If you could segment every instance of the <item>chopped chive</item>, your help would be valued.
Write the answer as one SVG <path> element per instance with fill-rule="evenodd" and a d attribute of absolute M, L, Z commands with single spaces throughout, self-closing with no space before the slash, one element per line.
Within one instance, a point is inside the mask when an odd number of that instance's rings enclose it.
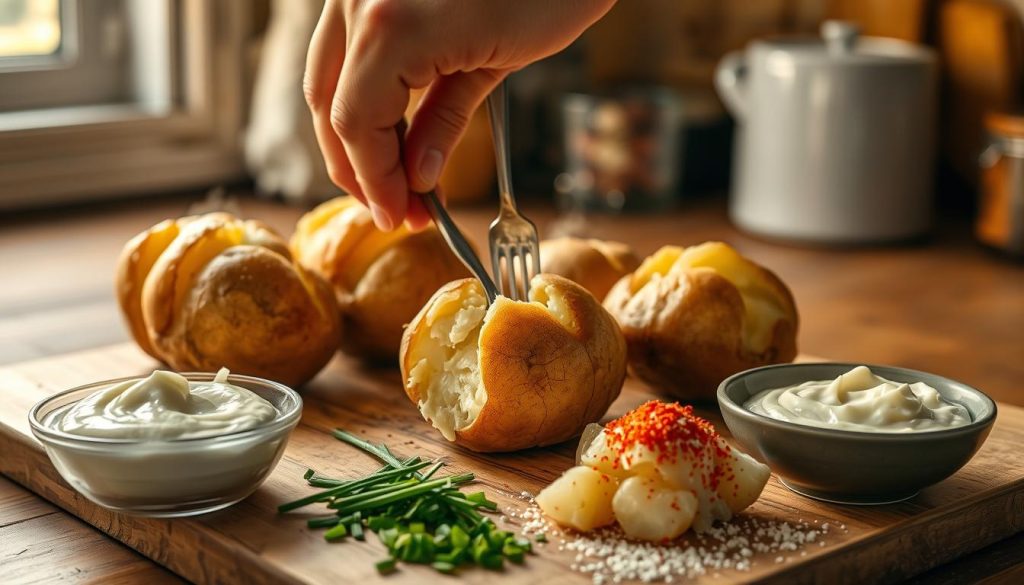
<path fill-rule="evenodd" d="M 332 508 L 341 508 L 353 504 L 368 500 L 397 491 L 403 487 L 419 485 L 419 481 L 413 478 L 388 484 L 351 495 L 345 495 L 340 497 L 336 497 L 327 505 Z"/>
<path fill-rule="evenodd" d="M 547 542 L 547 538 L 546 533 L 540 533 L 535 536 L 536 543 L 537 542 L 541 543 L 545 543 Z"/>
<path fill-rule="evenodd" d="M 348 534 L 348 530 L 344 524 L 338 524 L 324 533 L 324 538 L 328 541 L 333 541 L 338 540 L 344 538 Z"/>
<path fill-rule="evenodd" d="M 446 574 L 452 574 L 455 572 L 456 566 L 450 562 L 440 561 L 434 561 L 431 565 L 436 571 Z"/>
<path fill-rule="evenodd" d="M 382 515 L 379 515 L 368 518 L 367 525 L 371 530 L 376 532 L 388 528 L 392 528 L 397 524 L 394 518 Z"/>
<path fill-rule="evenodd" d="M 420 479 L 423 481 L 430 479 L 444 464 L 442 461 L 437 461 L 431 468 L 424 472 Z"/>
<path fill-rule="evenodd" d="M 277 506 L 279 513 L 287 512 L 308 505 L 346 494 L 358 489 L 371 486 L 389 479 L 400 477 L 430 464 L 430 462 L 420 462 L 407 467 L 400 467 L 386 471 L 373 474 L 362 479 L 347 481 L 333 488 Z"/>
<path fill-rule="evenodd" d="M 492 570 L 501 570 L 503 567 L 503 557 L 498 553 L 489 551 L 482 556 L 479 562 L 483 567 Z"/>
<path fill-rule="evenodd" d="M 524 559 L 524 550 L 513 543 L 506 541 L 501 550 L 503 555 L 513 562 L 518 563 L 522 563 Z"/>
<path fill-rule="evenodd" d="M 389 574 L 395 571 L 396 567 L 396 559 L 392 557 L 389 557 L 385 559 L 376 563 L 375 566 L 377 570 L 380 574 Z"/>
<path fill-rule="evenodd" d="M 350 444 L 372 455 L 391 466 L 395 468 L 401 467 L 401 463 L 397 459 L 385 445 L 375 445 L 364 440 L 348 432 L 341 429 L 335 429 L 332 434 L 336 438 L 342 441 Z M 417 474 L 418 478 L 422 476 Z"/>
<path fill-rule="evenodd" d="M 464 549 L 470 545 L 470 537 L 460 526 L 456 525 L 451 528 L 451 540 L 453 548 L 458 549 Z"/>
<path fill-rule="evenodd" d="M 490 570 L 503 570 L 505 560 L 521 564 L 532 550 L 532 541 L 500 528 L 481 513 L 497 510 L 499 504 L 488 499 L 485 492 L 463 493 L 461 486 L 474 480 L 474 473 L 465 473 L 436 477 L 445 463 L 412 457 L 401 460 L 384 444 L 374 444 L 338 428 L 334 433 L 335 437 L 381 460 L 385 465 L 375 472 L 360 478 L 341 480 L 320 475 L 308 468 L 302 476 L 311 486 L 325 488 L 318 492 L 278 507 L 283 512 L 314 503 L 321 503 L 335 510 L 335 515 L 307 519 L 309 528 L 325 528 L 324 538 L 329 541 L 343 540 L 348 536 L 365 541 L 367 530 L 373 531 L 390 554 L 375 565 L 382 575 L 396 570 L 398 561 L 430 565 L 440 573 L 453 574 L 461 564 L 474 563 Z M 537 542 L 546 542 L 546 535 L 535 536 Z"/>
<path fill-rule="evenodd" d="M 442 486 L 465 483 L 473 480 L 475 476 L 471 472 L 459 475 L 436 479 L 409 486 L 363 501 L 356 502 L 339 510 L 350 512 L 372 509 L 406 499 L 410 497 L 427 493 Z"/>
<path fill-rule="evenodd" d="M 322 517 L 309 519 L 307 522 L 307 527 L 312 528 L 328 528 L 337 525 L 340 521 L 336 515 Z"/>

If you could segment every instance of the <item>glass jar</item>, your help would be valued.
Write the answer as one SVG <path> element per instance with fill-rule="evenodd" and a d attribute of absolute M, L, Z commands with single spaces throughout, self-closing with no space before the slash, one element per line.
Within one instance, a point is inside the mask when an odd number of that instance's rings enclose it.
<path fill-rule="evenodd" d="M 998 248 L 1016 256 L 1024 256 L 1024 114 L 991 113 L 986 117 L 985 124 L 989 137 L 989 145 L 980 157 L 981 175 L 981 197 L 978 217 L 976 223 L 976 234 L 979 240 L 988 245 Z"/>

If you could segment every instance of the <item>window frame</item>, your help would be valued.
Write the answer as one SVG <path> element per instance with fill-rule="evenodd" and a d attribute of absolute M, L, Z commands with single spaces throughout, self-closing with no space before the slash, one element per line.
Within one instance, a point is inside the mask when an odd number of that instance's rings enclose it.
<path fill-rule="evenodd" d="M 0 211 L 55 203 L 92 200 L 213 185 L 245 176 L 240 141 L 246 106 L 245 46 L 252 10 L 243 2 L 209 2 L 205 0 L 169 0 L 171 86 L 171 103 L 165 112 L 154 112 L 143 103 L 72 107 L 64 109 L 0 114 Z"/>
<path fill-rule="evenodd" d="M 127 0 L 90 0 L 89 11 L 81 5 L 85 0 L 59 0 L 59 18 L 61 22 L 61 41 L 56 52 L 48 55 L 31 55 L 12 57 L 0 57 L 0 75 L 5 89 L 0 94 L 0 113 L 29 107 L 38 108 L 58 107 L 79 104 L 112 102 L 120 99 L 126 88 L 125 69 L 117 64 L 123 55 L 125 39 L 124 24 Z"/>

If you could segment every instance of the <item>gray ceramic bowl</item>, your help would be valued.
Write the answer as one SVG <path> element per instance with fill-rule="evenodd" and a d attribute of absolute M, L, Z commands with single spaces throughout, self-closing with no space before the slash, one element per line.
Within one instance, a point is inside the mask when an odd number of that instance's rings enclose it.
<path fill-rule="evenodd" d="M 780 421 L 751 412 L 742 406 L 752 396 L 764 390 L 792 385 L 814 380 L 831 380 L 860 364 L 836 363 L 803 363 L 769 366 L 745 371 L 728 378 L 719 386 L 717 397 L 725 422 L 737 442 L 751 454 L 771 467 L 787 487 L 800 494 L 830 502 L 854 504 L 883 504 L 910 498 L 920 490 L 947 478 L 968 462 L 985 440 L 996 417 L 996 405 L 987 395 L 969 386 L 937 375 L 903 368 L 867 365 L 876 375 L 898 382 L 923 382 L 933 387 L 946 399 L 965 406 L 973 419 L 969 425 L 945 430 L 907 433 L 874 433 L 821 428 Z"/>

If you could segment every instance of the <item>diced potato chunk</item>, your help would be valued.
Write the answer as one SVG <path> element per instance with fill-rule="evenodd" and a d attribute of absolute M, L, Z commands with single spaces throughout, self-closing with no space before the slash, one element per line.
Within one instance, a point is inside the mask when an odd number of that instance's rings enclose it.
<path fill-rule="evenodd" d="M 620 478 L 628 475 L 625 469 L 620 465 L 616 464 L 617 455 L 613 450 L 609 448 L 606 441 L 607 433 L 602 432 L 594 436 L 590 444 L 582 454 L 580 460 L 581 464 L 592 468 L 602 473 Z"/>
<path fill-rule="evenodd" d="M 672 540 L 685 532 L 690 526 L 697 511 L 697 499 L 693 493 L 685 489 L 673 489 L 657 476 L 638 476 L 631 476 L 622 482 L 612 501 L 615 516 L 627 536 L 650 541 Z"/>
<path fill-rule="evenodd" d="M 770 476 L 770 471 L 769 467 L 757 461 L 749 455 L 731 447 L 725 445 L 728 455 L 724 458 L 719 458 L 718 463 L 722 477 L 717 490 L 720 497 L 735 514 L 746 508 L 756 501 L 763 490 Z"/>
<path fill-rule="evenodd" d="M 536 502 L 543 512 L 559 524 L 584 532 L 613 523 L 615 519 L 612 507 L 612 500 L 618 486 L 618 479 L 585 466 L 576 466 L 568 470 L 557 480 L 540 492 L 536 498 Z"/>

